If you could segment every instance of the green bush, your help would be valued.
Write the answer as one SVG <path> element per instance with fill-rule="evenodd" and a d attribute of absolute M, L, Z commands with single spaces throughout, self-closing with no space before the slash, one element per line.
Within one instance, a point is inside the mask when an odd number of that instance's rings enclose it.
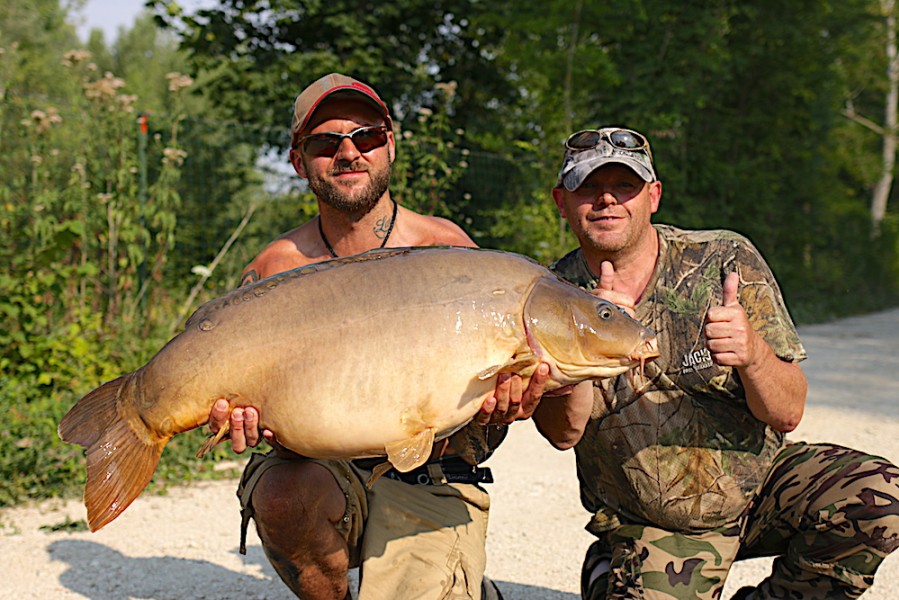
<path fill-rule="evenodd" d="M 168 130 L 147 130 L 133 108 L 136 98 L 124 92 L 125 82 L 109 73 L 97 74 L 86 51 L 66 52 L 57 91 L 79 90 L 80 95 L 52 102 L 45 96 L 19 96 L 16 88 L 6 89 L 0 105 L 0 171 L 7 175 L 0 183 L 0 261 L 5 266 L 0 276 L 0 406 L 5 416 L 0 438 L 0 507 L 30 499 L 78 494 L 84 482 L 83 448 L 60 442 L 56 426 L 76 400 L 100 384 L 139 367 L 172 336 L 171 324 L 184 297 L 179 285 L 166 285 L 166 267 L 174 247 L 181 172 L 186 156 L 178 141 L 179 116 L 167 120 Z M 203 436 L 199 431 L 175 443 L 165 452 L 155 480 L 157 486 L 166 482 L 215 475 L 214 462 L 193 458 Z M 170 73 L 168 84 L 174 109 L 191 79 Z M 28 64 L 29 57 L 12 48 L 0 54 L 5 65 Z"/>

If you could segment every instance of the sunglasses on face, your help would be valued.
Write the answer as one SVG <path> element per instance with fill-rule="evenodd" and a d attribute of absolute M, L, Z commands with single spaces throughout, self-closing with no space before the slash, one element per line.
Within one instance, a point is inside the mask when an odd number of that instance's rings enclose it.
<path fill-rule="evenodd" d="M 575 151 L 589 150 L 598 146 L 602 141 L 606 141 L 614 148 L 631 151 L 645 151 L 651 156 L 649 144 L 645 137 L 637 132 L 626 129 L 602 129 L 600 130 L 585 130 L 574 133 L 565 141 L 565 146 L 568 150 Z"/>
<path fill-rule="evenodd" d="M 310 134 L 299 138 L 295 147 L 310 155 L 322 157 L 333 157 L 337 152 L 344 139 L 349 138 L 361 154 L 386 145 L 388 138 L 386 126 L 369 126 L 359 128 L 348 133 L 342 133 L 330 132 Z"/>

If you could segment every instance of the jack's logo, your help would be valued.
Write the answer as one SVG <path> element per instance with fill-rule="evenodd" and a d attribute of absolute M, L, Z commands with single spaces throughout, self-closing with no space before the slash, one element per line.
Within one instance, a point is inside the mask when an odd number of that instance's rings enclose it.
<path fill-rule="evenodd" d="M 686 354 L 682 357 L 681 370 L 682 374 L 697 372 L 712 367 L 713 363 L 711 355 L 707 348 L 702 348 Z"/>

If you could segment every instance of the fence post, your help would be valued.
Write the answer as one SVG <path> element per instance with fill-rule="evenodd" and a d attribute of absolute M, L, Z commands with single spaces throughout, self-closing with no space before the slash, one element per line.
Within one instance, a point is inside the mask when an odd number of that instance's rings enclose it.
<path fill-rule="evenodd" d="M 139 113 L 137 121 L 138 127 L 137 138 L 138 160 L 138 188 L 140 208 L 139 219 L 141 230 L 146 232 L 145 214 L 148 194 L 147 187 L 147 153 L 148 131 L 148 116 L 144 113 Z M 138 269 L 138 290 L 143 290 L 147 277 L 147 257 L 150 251 L 149 239 Z M 138 300 L 138 306 L 145 304 L 146 294 L 140 294 Z"/>

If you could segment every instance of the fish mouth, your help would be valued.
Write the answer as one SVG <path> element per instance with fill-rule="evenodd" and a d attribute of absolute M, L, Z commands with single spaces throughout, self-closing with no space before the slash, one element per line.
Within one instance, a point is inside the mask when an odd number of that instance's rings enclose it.
<path fill-rule="evenodd" d="M 643 340 L 629 357 L 633 365 L 639 368 L 632 368 L 624 374 L 630 386 L 637 393 L 642 393 L 648 384 L 645 372 L 645 364 L 660 356 L 657 339 L 654 335 Z"/>
<path fill-rule="evenodd" d="M 645 364 L 660 356 L 657 339 L 654 335 L 644 335 L 642 339 L 631 351 L 608 355 L 600 363 L 595 360 L 568 364 L 565 368 L 557 364 L 558 373 L 553 369 L 552 373 L 558 381 L 583 381 L 585 374 L 591 371 L 599 374 L 585 377 L 589 379 L 604 379 L 624 374 L 643 377 Z"/>
<path fill-rule="evenodd" d="M 658 347 L 658 342 L 657 337 L 653 336 L 643 340 L 628 357 L 634 365 L 639 364 L 639 372 L 642 377 L 644 370 L 645 364 L 659 357 L 660 353 Z"/>

